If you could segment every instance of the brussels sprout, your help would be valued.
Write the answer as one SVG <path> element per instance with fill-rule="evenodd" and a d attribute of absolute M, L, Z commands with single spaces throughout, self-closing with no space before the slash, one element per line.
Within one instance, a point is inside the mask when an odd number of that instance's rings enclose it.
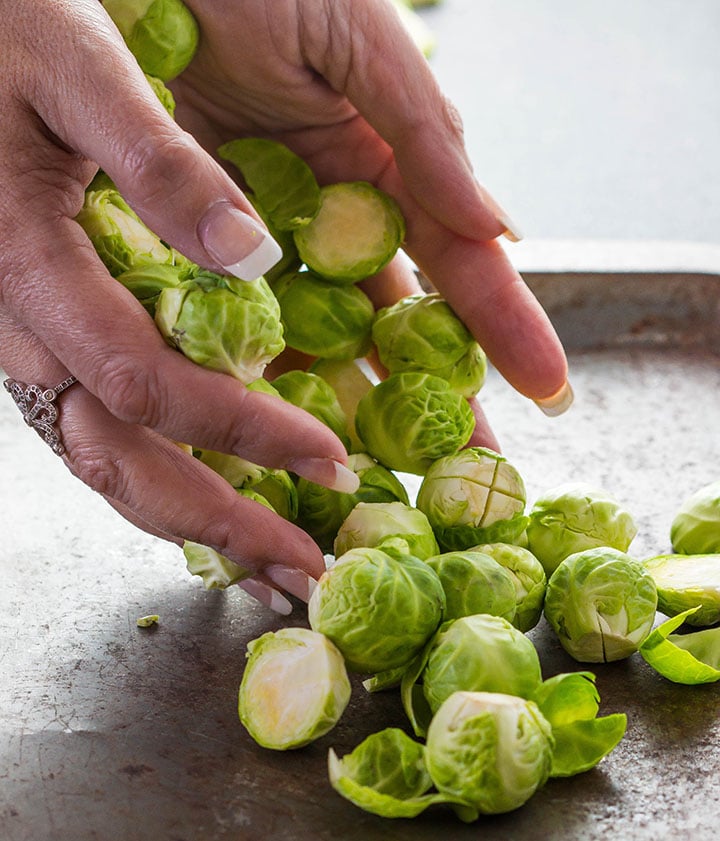
<path fill-rule="evenodd" d="M 332 552 L 335 538 L 344 520 L 359 502 L 387 502 L 398 501 L 407 505 L 409 501 L 406 489 L 397 477 L 365 453 L 356 453 L 348 456 L 348 467 L 358 475 L 360 482 L 358 490 L 352 494 L 335 491 L 300 477 L 297 482 L 298 504 L 298 523 L 306 532 L 310 534 L 324 552 Z"/>
<path fill-rule="evenodd" d="M 145 73 L 169 81 L 181 73 L 193 59 L 199 42 L 199 31 L 197 22 L 187 6 L 180 0 L 102 0 L 103 5 L 119 30 L 129 49 Z"/>
<path fill-rule="evenodd" d="M 324 735 L 336 725 L 346 708 L 351 695 L 351 686 L 342 656 L 332 642 L 321 634 L 305 628 L 284 628 L 274 632 L 268 632 L 248 644 L 247 661 L 239 689 L 238 708 L 240 720 L 255 741 L 263 747 L 276 750 L 284 750 L 302 747 Z"/>
<path fill-rule="evenodd" d="M 366 294 L 357 286 L 340 286 L 329 283 L 310 271 L 301 271 L 283 276 L 272 287 L 280 305 L 286 345 L 311 356 L 350 360 L 366 355 L 371 345 L 371 332 L 375 311 L 372 303 Z"/>
<path fill-rule="evenodd" d="M 532 698 L 542 680 L 539 657 L 532 641 L 503 618 L 486 614 L 476 614 L 443 623 L 418 657 L 409 665 L 402 678 L 401 695 L 404 709 L 416 735 L 424 735 L 430 720 L 445 699 L 458 690 L 498 692 Z"/>
<path fill-rule="evenodd" d="M 517 470 L 503 457 L 491 450 L 480 447 L 470 447 L 438 459 L 429 466 L 418 491 L 416 505 L 428 517 L 441 547 L 447 551 L 467 549 L 480 543 L 502 542 L 509 543 L 519 539 L 527 523 L 524 511 L 526 498 L 524 483 Z"/>
<path fill-rule="evenodd" d="M 473 397 L 484 383 L 487 367 L 485 354 L 463 323 L 443 298 L 437 293 L 404 297 L 393 305 L 379 310 L 372 327 L 372 337 L 380 360 L 389 372 L 418 371 L 446 379 L 453 390 L 465 397 Z"/>
<path fill-rule="evenodd" d="M 76 221 L 81 225 L 110 274 L 115 277 L 129 270 L 159 264 L 173 264 L 173 253 L 139 218 L 115 188 L 86 191 L 82 208 L 76 217 Z"/>
<path fill-rule="evenodd" d="M 712 625 L 720 622 L 720 554 L 700 554 L 694 555 L 672 554 L 656 556 L 642 562 L 652 576 L 657 587 L 658 597 L 658 609 L 667 616 L 671 617 L 693 607 L 699 608 L 686 620 L 689 625 L 700 626 Z"/>
<path fill-rule="evenodd" d="M 355 429 L 355 418 L 359 401 L 373 386 L 373 382 L 361 367 L 357 360 L 339 360 L 323 358 L 319 358 L 312 363 L 308 370 L 312 373 L 322 377 L 334 390 L 347 419 L 351 452 L 364 452 L 364 445 L 360 440 Z"/>
<path fill-rule="evenodd" d="M 116 279 L 138 299 L 150 315 L 154 317 L 157 303 L 161 291 L 166 288 L 176 287 L 184 280 L 185 268 L 181 266 L 165 263 L 163 264 L 150 264 L 133 268 L 118 274 Z"/>
<path fill-rule="evenodd" d="M 657 591 L 653 577 L 642 564 L 623 552 L 610 547 L 601 547 L 578 552 L 569 556 L 559 565 L 548 581 L 544 609 L 545 616 L 557 634 L 562 647 L 575 659 L 582 662 L 608 662 L 625 658 L 635 652 L 652 628 L 657 608 Z"/>
<path fill-rule="evenodd" d="M 516 589 L 512 575 L 490 556 L 476 551 L 442 553 L 427 559 L 428 565 L 435 570 L 441 581 L 446 597 L 446 609 L 443 618 L 450 620 L 476 614 L 493 614 L 513 622 L 516 611 Z"/>
<path fill-rule="evenodd" d="M 411 372 L 394 374 L 374 386 L 359 401 L 355 420 L 356 430 L 367 451 L 381 463 L 391 469 L 423 476 L 435 460 L 456 452 L 467 443 L 474 429 L 475 421 L 471 408 L 465 399 L 451 390 L 446 380 L 431 375 Z"/>
<path fill-rule="evenodd" d="M 437 711 L 428 730 L 425 754 L 425 763 L 434 784 L 441 792 L 457 797 L 474 806 L 483 814 L 500 814 L 519 808 L 547 781 L 551 768 L 554 743 L 550 726 L 533 701 L 502 693 L 461 691 L 452 694 Z"/>
<path fill-rule="evenodd" d="M 683 502 L 672 521 L 670 532 L 670 540 L 675 553 L 707 555 L 720 553 L 720 480 L 700 488 Z"/>
<path fill-rule="evenodd" d="M 347 419 L 334 391 L 330 385 L 320 377 L 307 371 L 297 370 L 290 370 L 273 379 L 272 384 L 281 396 L 286 401 L 308 412 L 331 429 L 343 443 L 347 447 L 349 447 L 349 438 L 347 432 Z"/>
<path fill-rule="evenodd" d="M 516 612 L 512 622 L 521 632 L 526 632 L 535 627 L 541 618 L 547 583 L 547 577 L 541 564 L 529 550 L 523 547 L 504 543 L 475 545 L 471 550 L 487 554 L 500 564 L 511 574 L 516 590 Z"/>
<path fill-rule="evenodd" d="M 266 281 L 261 277 L 251 282 L 237 280 L 229 276 L 222 276 L 207 272 L 201 274 L 177 287 L 162 289 L 156 306 L 155 321 L 165 340 L 194 362 L 208 368 L 230 374 L 245 384 L 262 376 L 265 366 L 284 349 L 278 304 Z"/>
<path fill-rule="evenodd" d="M 393 198 L 367 182 L 359 181 L 330 184 L 320 189 L 320 208 L 310 223 L 294 229 L 294 236 L 299 255 L 308 268 L 324 278 L 340 283 L 354 283 L 377 273 L 393 258 L 405 236 L 405 223 L 399 207 Z"/>
<path fill-rule="evenodd" d="M 435 631 L 442 617 L 445 601 L 443 590 L 437 575 L 423 561 L 409 556 L 399 560 L 374 547 L 350 550 L 342 556 L 321 576 L 308 604 L 308 617 L 311 628 L 328 636 L 340 649 L 350 670 L 355 672 L 378 673 L 401 666 L 415 657 Z"/>
<path fill-rule="evenodd" d="M 378 547 L 391 554 L 410 555 L 423 560 L 437 554 L 439 550 L 433 531 L 424 514 L 403 501 L 390 502 L 358 502 L 340 526 L 334 542 L 334 551 L 336 556 L 342 555 L 351 549 L 365 547 Z"/>
<path fill-rule="evenodd" d="M 186 540 L 183 544 L 183 551 L 187 564 L 187 569 L 191 574 L 200 576 L 206 589 L 224 589 L 254 575 L 254 570 L 242 567 L 211 548 L 195 542 Z"/>
<path fill-rule="evenodd" d="M 640 645 L 639 650 L 642 657 L 650 666 L 667 679 L 673 682 L 686 685 L 697 685 L 717 682 L 720 678 L 720 628 L 710 628 L 686 634 L 673 634 L 684 622 L 688 622 L 697 608 L 691 608 L 670 618 L 653 630 Z"/>
<path fill-rule="evenodd" d="M 598 489 L 584 483 L 566 483 L 546 492 L 537 499 L 529 514 L 529 521 L 526 532 L 529 549 L 541 562 L 549 577 L 564 558 L 574 553 L 597 547 L 611 547 L 625 553 L 638 531 L 632 516 L 617 500 L 602 489 Z"/>

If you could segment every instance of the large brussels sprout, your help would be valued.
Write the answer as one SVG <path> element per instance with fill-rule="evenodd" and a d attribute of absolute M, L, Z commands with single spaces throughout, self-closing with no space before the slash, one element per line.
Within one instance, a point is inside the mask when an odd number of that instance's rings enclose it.
<path fill-rule="evenodd" d="M 593 548 L 608 546 L 626 553 L 638 530 L 631 513 L 612 496 L 605 491 L 581 482 L 564 483 L 546 492 L 537 498 L 529 513 L 529 521 L 526 534 L 529 549 L 539 559 L 549 577 L 564 558 L 574 553 Z"/>
<path fill-rule="evenodd" d="M 490 556 L 510 573 L 516 592 L 516 611 L 512 622 L 521 632 L 527 632 L 536 626 L 542 615 L 547 579 L 545 572 L 541 564 L 529 550 L 520 546 L 501 543 L 483 544 L 473 547 L 473 551 L 478 551 Z"/>
<path fill-rule="evenodd" d="M 360 502 L 371 502 L 376 503 L 397 501 L 409 505 L 408 494 L 402 482 L 389 470 L 364 453 L 355 453 L 348 456 L 348 467 L 356 473 L 360 481 L 359 489 L 353 494 L 335 491 L 300 477 L 297 483 L 298 505 L 298 524 L 310 534 L 324 552 L 332 552 L 335 538 L 343 522 L 353 509 Z"/>
<path fill-rule="evenodd" d="M 355 421 L 357 433 L 371 455 L 391 469 L 423 476 L 435 460 L 456 452 L 468 442 L 475 425 L 474 415 L 467 401 L 452 390 L 446 380 L 427 374 L 410 372 L 394 374 L 374 386 L 359 400 Z"/>
<path fill-rule="evenodd" d="M 239 689 L 238 708 L 240 720 L 256 742 L 265 748 L 285 750 L 304 746 L 330 731 L 342 716 L 351 696 L 351 687 L 342 655 L 327 637 L 304 628 L 284 628 L 274 632 L 268 632 L 248 644 L 247 661 Z"/>
<path fill-rule="evenodd" d="M 720 554 L 702 554 L 694 555 L 673 554 L 656 556 L 642 562 L 654 579 L 658 594 L 658 609 L 667 616 L 672 617 L 691 608 L 697 609 L 687 617 L 686 623 L 696 626 L 708 626 L 720 622 Z"/>
<path fill-rule="evenodd" d="M 417 507 L 425 513 L 433 528 L 441 547 L 447 551 L 467 549 L 480 543 L 501 542 L 511 543 L 519 539 L 527 523 L 524 513 L 526 498 L 524 483 L 516 468 L 497 452 L 481 447 L 470 447 L 438 459 L 429 466 L 420 486 L 417 497 Z"/>
<path fill-rule="evenodd" d="M 76 217 L 76 221 L 81 225 L 110 274 L 114 277 L 130 270 L 157 264 L 173 264 L 173 253 L 139 218 L 115 188 L 109 188 L 86 191 L 82 208 Z"/>
<path fill-rule="evenodd" d="M 359 181 L 329 184 L 321 188 L 319 210 L 310 223 L 294 229 L 294 236 L 299 255 L 308 268 L 324 278 L 339 283 L 354 283 L 377 273 L 392 259 L 404 239 L 405 223 L 398 205 L 392 197 L 367 182 Z"/>
<path fill-rule="evenodd" d="M 308 371 L 296 369 L 285 372 L 272 380 L 272 384 L 283 399 L 304 410 L 326 425 L 338 436 L 345 446 L 349 448 L 349 439 L 347 431 L 347 419 L 332 387 L 319 376 Z"/>
<path fill-rule="evenodd" d="M 547 781 L 551 770 L 554 743 L 550 726 L 533 701 L 503 693 L 459 691 L 448 697 L 434 716 L 428 730 L 425 754 L 425 764 L 434 783 L 440 791 L 457 797 L 474 806 L 483 814 L 500 814 L 519 808 Z"/>
<path fill-rule="evenodd" d="M 436 574 L 423 561 L 409 556 L 399 560 L 376 548 L 352 549 L 342 556 L 321 576 L 308 604 L 308 617 L 311 628 L 328 636 L 341 651 L 350 670 L 355 672 L 378 673 L 401 666 L 415 657 L 435 631 L 442 617 L 445 601 L 442 586 Z"/>
<path fill-rule="evenodd" d="M 129 49 L 144 72 L 167 82 L 181 73 L 194 57 L 199 41 L 199 30 L 195 18 L 182 0 L 102 0 L 103 5 L 118 28 Z"/>
<path fill-rule="evenodd" d="M 657 608 L 657 589 L 652 575 L 642 564 L 625 553 L 610 547 L 600 547 L 575 553 L 564 559 L 549 578 L 544 607 L 545 616 L 555 631 L 563 648 L 579 662 L 608 662 L 625 658 L 635 652 L 652 628 Z"/>
<path fill-rule="evenodd" d="M 720 480 L 700 488 L 683 502 L 672 521 L 669 538 L 676 553 L 705 555 L 720 553 Z"/>
<path fill-rule="evenodd" d="M 265 368 L 284 348 L 279 305 L 263 277 L 250 282 L 237 280 L 233 277 L 204 272 L 176 287 L 161 290 L 156 306 L 155 322 L 168 343 L 175 347 L 191 360 L 205 367 L 229 374 L 246 384 L 262 376 Z"/>
<path fill-rule="evenodd" d="M 405 297 L 393 305 L 379 310 L 372 327 L 372 338 L 381 361 L 389 372 L 417 371 L 438 376 L 448 381 L 453 390 L 466 397 L 474 397 L 484 383 L 487 365 L 484 353 L 470 332 L 444 299 L 437 293 Z"/>
<path fill-rule="evenodd" d="M 357 286 L 339 286 L 324 280 L 310 271 L 299 271 L 277 279 L 272 288 L 279 302 L 286 343 L 290 347 L 312 356 L 335 359 L 356 359 L 366 355 L 371 345 L 371 332 L 375 311 L 372 303 L 366 294 Z"/>
<path fill-rule="evenodd" d="M 442 553 L 427 559 L 428 565 L 435 570 L 441 581 L 446 597 L 446 607 L 444 618 L 450 620 L 476 614 L 492 614 L 514 622 L 516 610 L 516 589 L 513 577 L 507 570 L 489 555 L 476 551 Z"/>
<path fill-rule="evenodd" d="M 363 547 L 377 547 L 392 554 L 409 555 L 424 560 L 438 553 L 439 548 L 431 527 L 425 515 L 417 509 L 402 501 L 389 502 L 358 502 L 342 523 L 334 541 L 334 551 L 336 556 L 342 555 L 351 549 Z"/>

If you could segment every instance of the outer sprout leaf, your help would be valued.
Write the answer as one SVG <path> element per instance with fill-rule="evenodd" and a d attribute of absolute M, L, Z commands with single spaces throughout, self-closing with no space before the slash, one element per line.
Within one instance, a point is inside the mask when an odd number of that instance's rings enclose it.
<path fill-rule="evenodd" d="M 568 777 L 587 771 L 599 763 L 601 759 L 611 752 L 624 736 L 627 726 L 627 717 L 623 712 L 602 717 L 584 720 L 578 720 L 559 727 L 553 727 L 552 734 L 555 741 L 550 777 Z"/>
<path fill-rule="evenodd" d="M 639 648 L 640 653 L 647 663 L 660 674 L 672 682 L 688 685 L 695 685 L 720 681 L 720 628 L 714 628 L 683 635 L 671 634 L 699 608 L 695 606 L 667 620 L 652 631 Z"/>
<path fill-rule="evenodd" d="M 585 671 L 562 673 L 543 681 L 533 698 L 543 714 L 553 727 L 560 727 L 579 720 L 587 720 L 595 718 L 599 709 L 599 696 L 595 684 L 595 674 Z"/>

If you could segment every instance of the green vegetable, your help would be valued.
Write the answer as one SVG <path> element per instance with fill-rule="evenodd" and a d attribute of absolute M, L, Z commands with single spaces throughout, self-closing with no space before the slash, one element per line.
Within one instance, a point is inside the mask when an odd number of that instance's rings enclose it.
<path fill-rule="evenodd" d="M 396 476 L 365 453 L 355 453 L 348 456 L 348 467 L 358 475 L 360 482 L 358 490 L 352 494 L 337 492 L 300 477 L 297 483 L 298 505 L 298 523 L 306 532 L 310 534 L 324 552 L 332 552 L 335 538 L 343 522 L 353 509 L 360 502 L 387 502 L 398 501 L 407 505 L 409 501 L 406 489 Z"/>
<path fill-rule="evenodd" d="M 654 579 L 642 564 L 620 551 L 607 546 L 578 552 L 569 556 L 559 565 L 548 581 L 544 610 L 546 618 L 555 631 L 563 648 L 575 659 L 582 662 L 608 662 L 625 658 L 635 652 L 652 628 L 657 607 L 657 592 Z"/>
<path fill-rule="evenodd" d="M 673 554 L 656 556 L 644 561 L 644 565 L 655 581 L 658 593 L 658 610 L 670 617 L 694 607 L 696 611 L 685 620 L 688 624 L 698 626 L 708 626 L 720 622 L 720 554 L 702 554 L 694 555 Z"/>
<path fill-rule="evenodd" d="M 294 236 L 299 255 L 308 268 L 326 279 L 340 283 L 354 283 L 377 273 L 392 259 L 404 239 L 405 225 L 400 209 L 392 197 L 366 182 L 359 181 L 331 184 L 322 188 L 320 194 L 320 207 L 315 217 L 307 224 L 295 229 Z"/>
<path fill-rule="evenodd" d="M 336 556 L 342 555 L 351 549 L 362 547 L 378 547 L 391 554 L 409 555 L 424 560 L 438 553 L 438 546 L 433 532 L 425 515 L 417 509 L 402 501 L 389 502 L 358 502 L 340 526 L 334 542 L 334 551 Z"/>
<path fill-rule="evenodd" d="M 241 566 L 227 558 L 212 548 L 195 542 L 186 540 L 183 544 L 183 551 L 187 564 L 187 569 L 191 574 L 200 576 L 206 589 L 224 589 L 254 575 L 255 571 Z"/>
<path fill-rule="evenodd" d="M 331 429 L 338 436 L 345 446 L 349 448 L 348 426 L 347 419 L 334 391 L 330 385 L 320 377 L 307 371 L 297 370 L 290 370 L 273 379 L 272 384 L 281 396 L 288 402 L 308 412 Z"/>
<path fill-rule="evenodd" d="M 308 371 L 322 377 L 334 390 L 347 419 L 352 452 L 364 452 L 364 445 L 360 440 L 355 429 L 355 418 L 359 401 L 373 386 L 373 382 L 368 375 L 360 366 L 356 360 L 340 360 L 320 358 L 313 362 Z"/>
<path fill-rule="evenodd" d="M 156 305 L 155 321 L 166 341 L 194 362 L 208 368 L 229 374 L 246 384 L 262 376 L 265 366 L 284 349 L 279 307 L 275 298 L 263 277 L 250 282 L 206 272 L 176 287 L 162 289 Z"/>
<path fill-rule="evenodd" d="M 574 553 L 597 547 L 610 547 L 626 553 L 638 530 L 631 514 L 613 497 L 603 490 L 580 482 L 564 484 L 546 492 L 537 499 L 530 512 L 527 533 L 528 548 L 541 562 L 549 577 L 563 559 Z"/>
<path fill-rule="evenodd" d="M 512 623 L 523 632 L 527 632 L 536 626 L 542 615 L 547 579 L 545 572 L 541 564 L 529 550 L 520 546 L 501 543 L 475 545 L 472 550 L 487 554 L 504 567 L 511 575 L 516 591 L 516 611 Z"/>
<path fill-rule="evenodd" d="M 465 397 L 474 397 L 484 383 L 487 365 L 484 353 L 469 331 L 444 299 L 437 293 L 405 297 L 393 305 L 379 310 L 372 327 L 372 336 L 381 362 L 390 373 L 413 371 L 431 374 L 447 380 L 453 390 Z"/>
<path fill-rule="evenodd" d="M 255 741 L 263 747 L 276 750 L 284 750 L 302 747 L 329 732 L 340 719 L 350 699 L 351 687 L 341 654 L 325 636 L 304 628 L 284 628 L 274 632 L 268 632 L 248 644 L 247 661 L 239 689 L 238 706 L 240 720 Z"/>
<path fill-rule="evenodd" d="M 138 627 L 145 628 L 153 627 L 159 624 L 159 615 L 155 614 L 140 617 L 136 620 L 136 624 Z"/>
<path fill-rule="evenodd" d="M 357 286 L 339 286 L 324 280 L 311 271 L 299 271 L 280 278 L 272 288 L 279 302 L 286 344 L 290 347 L 312 356 L 348 360 L 365 356 L 371 347 L 371 331 L 375 312 L 372 303 L 366 294 Z"/>
<path fill-rule="evenodd" d="M 552 764 L 553 740 L 551 728 L 534 702 L 508 694 L 463 691 L 452 694 L 437 711 L 428 729 L 425 756 L 425 764 L 434 783 L 441 792 L 458 798 L 473 806 L 482 814 L 500 814 L 519 808 L 548 780 Z"/>
<path fill-rule="evenodd" d="M 620 713 L 597 718 L 600 698 L 595 685 L 595 675 L 589 672 L 575 672 L 556 675 L 544 681 L 533 697 L 543 715 L 551 725 L 554 744 L 551 777 L 564 777 L 576 775 L 596 766 L 621 740 L 627 728 L 627 715 Z"/>
<path fill-rule="evenodd" d="M 176 102 L 174 96 L 170 90 L 160 78 L 146 73 L 145 78 L 160 102 L 171 117 L 175 117 Z"/>
<path fill-rule="evenodd" d="M 675 630 L 690 619 L 697 608 L 691 608 L 668 619 L 651 632 L 639 647 L 641 657 L 660 674 L 672 682 L 689 685 L 696 685 L 720 681 L 720 628 L 711 628 L 686 634 L 672 634 Z"/>
<path fill-rule="evenodd" d="M 199 42 L 199 31 L 197 22 L 187 6 L 180 0 L 103 0 L 103 5 L 118 28 L 129 49 L 145 73 L 169 81 L 181 73 L 193 59 Z"/>
<path fill-rule="evenodd" d="M 417 507 L 427 515 L 441 547 L 447 551 L 467 549 L 477 544 L 496 542 L 511 543 L 519 539 L 527 523 L 524 511 L 526 498 L 524 483 L 516 468 L 503 457 L 491 450 L 480 447 L 470 447 L 438 459 L 428 467 L 417 496 Z"/>
<path fill-rule="evenodd" d="M 308 603 L 308 617 L 311 628 L 328 636 L 341 651 L 351 671 L 374 674 L 401 666 L 410 661 L 422 648 L 435 631 L 442 617 L 445 599 L 441 584 L 435 573 L 420 559 L 409 557 L 399 560 L 376 548 L 360 548 L 344 553 L 321 577 Z"/>
<path fill-rule="evenodd" d="M 467 443 L 473 431 L 475 422 L 471 408 L 465 399 L 451 390 L 447 382 L 441 378 L 419 373 L 400 373 L 391 375 L 368 391 L 359 401 L 355 420 L 356 430 L 367 451 L 381 463 L 390 469 L 414 474 L 423 475 L 437 459 L 454 453 Z"/>
<path fill-rule="evenodd" d="M 445 620 L 451 620 L 475 614 L 492 614 L 513 622 L 516 611 L 516 589 L 513 577 L 508 571 L 490 556 L 477 551 L 443 553 L 427 559 L 428 565 L 436 571 L 442 583 L 446 598 Z"/>
<path fill-rule="evenodd" d="M 154 318 L 157 302 L 163 289 L 177 287 L 185 278 L 186 271 L 184 266 L 165 263 L 152 263 L 129 269 L 118 274 L 116 279 L 132 293 L 143 305 L 149 314 Z"/>
<path fill-rule="evenodd" d="M 700 488 L 683 502 L 672 521 L 670 532 L 671 543 L 676 553 L 707 555 L 720 553 L 720 480 Z"/>
<path fill-rule="evenodd" d="M 503 618 L 485 614 L 478 614 L 446 622 L 442 625 L 418 657 L 409 666 L 402 678 L 401 693 L 404 708 L 417 736 L 424 735 L 430 720 L 445 700 L 456 691 L 500 692 L 527 698 L 532 698 L 542 680 L 539 658 L 532 641 Z"/>

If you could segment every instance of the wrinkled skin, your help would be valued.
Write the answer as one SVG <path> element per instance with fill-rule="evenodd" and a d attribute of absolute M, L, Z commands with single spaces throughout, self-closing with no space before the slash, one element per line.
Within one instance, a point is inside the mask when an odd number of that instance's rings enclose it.
<path fill-rule="evenodd" d="M 255 571 L 277 562 L 317 577 L 324 568 L 321 552 L 306 534 L 255 503 L 237 496 L 227 483 L 172 442 L 235 453 L 267 466 L 286 467 L 292 459 L 312 459 L 312 479 L 330 484 L 347 455 L 334 435 L 308 415 L 267 395 L 248 392 L 230 377 L 200 369 L 166 346 L 139 303 L 107 274 L 74 218 L 97 166 L 105 170 L 147 224 L 187 256 L 210 269 L 221 270 L 204 246 L 202 219 L 207 209 L 221 200 L 255 216 L 230 175 L 210 155 L 221 141 L 244 135 L 262 135 L 281 140 L 307 159 L 322 182 L 366 178 L 394 195 L 407 216 L 407 251 L 473 331 L 492 361 L 514 387 L 534 400 L 554 394 L 566 382 L 566 359 L 552 328 L 495 239 L 507 228 L 500 210 L 471 174 L 457 115 L 438 89 L 429 68 L 383 0 L 189 0 L 202 32 L 196 60 L 171 84 L 178 101 L 175 125 L 157 101 L 98 0 L 0 0 L 0 114 L 0 364 L 9 377 L 50 386 L 72 373 L 81 381 L 62 396 L 61 430 L 69 469 L 138 526 L 177 542 L 185 538 L 208 545 Z M 408 265 L 399 259 L 365 287 L 379 307 L 418 289 Z M 477 407 L 479 421 L 473 443 L 497 444 Z M 253 593 L 269 604 L 271 580 L 259 572 Z"/>

